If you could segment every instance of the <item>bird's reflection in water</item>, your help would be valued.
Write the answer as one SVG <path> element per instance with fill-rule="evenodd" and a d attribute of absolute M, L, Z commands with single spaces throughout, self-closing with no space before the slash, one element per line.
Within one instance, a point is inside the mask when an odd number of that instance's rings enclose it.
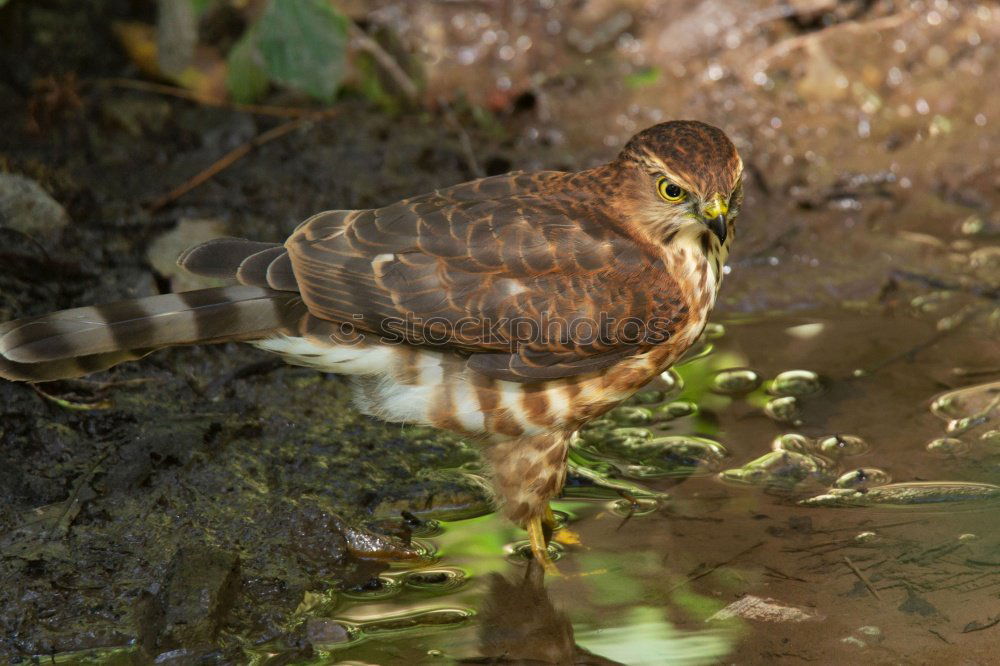
<path fill-rule="evenodd" d="M 515 664 L 532 665 L 539 664 L 612 666 L 621 664 L 594 654 L 575 644 L 573 627 L 569 619 L 552 604 L 544 584 L 544 576 L 541 566 L 531 559 L 524 574 L 506 577 L 498 573 L 491 574 L 488 591 L 481 605 L 479 615 L 479 640 L 481 657 L 461 661 L 466 664 Z"/>

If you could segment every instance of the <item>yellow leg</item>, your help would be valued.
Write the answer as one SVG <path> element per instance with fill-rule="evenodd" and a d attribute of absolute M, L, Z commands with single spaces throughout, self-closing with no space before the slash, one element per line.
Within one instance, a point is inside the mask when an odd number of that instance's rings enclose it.
<path fill-rule="evenodd" d="M 546 573 L 556 575 L 559 573 L 557 568 L 549 556 L 546 541 L 544 534 L 543 519 L 540 515 L 530 519 L 527 525 L 527 529 L 531 548 L 533 556 Z"/>
<path fill-rule="evenodd" d="M 542 517 L 542 521 L 543 525 L 551 529 L 556 527 L 556 519 L 550 506 L 546 505 L 544 513 Z"/>

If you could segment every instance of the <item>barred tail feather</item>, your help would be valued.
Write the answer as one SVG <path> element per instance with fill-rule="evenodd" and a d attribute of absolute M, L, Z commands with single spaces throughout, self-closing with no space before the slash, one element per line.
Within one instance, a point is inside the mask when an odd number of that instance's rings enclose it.
<path fill-rule="evenodd" d="M 96 306 L 71 309 L 33 318 L 19 320 L 0 325 L 0 377 L 24 381 L 40 381 L 80 376 L 140 357 L 156 349 L 169 346 L 235 340 L 260 339 L 294 326 L 305 310 L 296 295 L 258 287 L 231 286 L 174 294 L 168 294 Z"/>
<path fill-rule="evenodd" d="M 39 382 L 80 377 L 109 368 L 124 362 L 141 358 L 156 349 L 130 350 L 83 356 L 47 362 L 24 364 L 11 361 L 0 355 L 0 378 L 16 381 Z"/>

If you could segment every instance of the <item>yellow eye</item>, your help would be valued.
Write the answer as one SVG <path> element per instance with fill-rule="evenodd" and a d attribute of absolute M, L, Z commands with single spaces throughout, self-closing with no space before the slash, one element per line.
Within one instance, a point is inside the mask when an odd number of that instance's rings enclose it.
<path fill-rule="evenodd" d="M 657 182 L 657 191 L 661 198 L 668 202 L 675 203 L 681 202 L 686 198 L 687 194 L 681 187 L 671 182 L 665 177 L 660 177 Z"/>

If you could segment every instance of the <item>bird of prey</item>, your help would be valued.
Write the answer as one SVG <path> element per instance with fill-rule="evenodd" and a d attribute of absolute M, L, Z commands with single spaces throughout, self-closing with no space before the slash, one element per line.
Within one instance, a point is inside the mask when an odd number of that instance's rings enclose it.
<path fill-rule="evenodd" d="M 0 378 L 34 382 L 85 375 L 169 346 L 241 340 L 284 357 L 288 362 L 349 376 L 356 406 L 366 414 L 391 421 L 437 426 L 482 442 L 503 514 L 528 530 L 533 556 L 551 571 L 546 539 L 553 518 L 548 503 L 564 486 L 569 436 L 583 424 L 614 407 L 671 365 L 698 338 L 715 303 L 742 198 L 742 161 L 722 130 L 695 120 L 660 123 L 635 135 L 610 163 L 578 172 L 516 172 L 455 185 L 375 209 L 325 211 L 302 222 L 283 245 L 224 237 L 184 251 L 177 263 L 194 274 L 232 280 L 232 285 L 68 310 L 0 325 Z"/>

